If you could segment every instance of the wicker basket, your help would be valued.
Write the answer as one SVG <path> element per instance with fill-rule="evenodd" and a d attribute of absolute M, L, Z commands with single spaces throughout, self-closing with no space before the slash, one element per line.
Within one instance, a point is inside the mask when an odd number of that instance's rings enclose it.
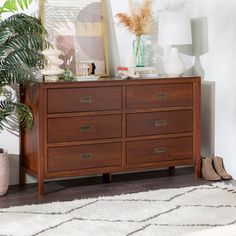
<path fill-rule="evenodd" d="M 0 196 L 1 196 L 5 195 L 8 189 L 9 183 L 9 161 L 8 156 L 6 152 L 2 153 L 0 153 Z"/>

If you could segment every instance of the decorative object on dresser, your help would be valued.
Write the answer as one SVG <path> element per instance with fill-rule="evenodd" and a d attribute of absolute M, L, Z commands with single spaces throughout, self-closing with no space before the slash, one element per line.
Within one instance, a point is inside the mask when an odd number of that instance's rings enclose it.
<path fill-rule="evenodd" d="M 54 44 L 51 45 L 53 46 L 47 49 L 46 49 L 42 52 L 45 57 L 47 61 L 44 68 L 41 71 L 44 76 L 44 80 L 46 81 L 50 81 L 54 82 L 59 80 L 59 76 L 63 74 L 65 72 L 64 69 L 61 69 L 60 66 L 61 65 L 64 63 L 62 59 L 59 58 L 59 56 L 63 54 L 62 51 L 58 50 Z"/>
<path fill-rule="evenodd" d="M 158 76 L 157 72 L 156 71 L 155 67 L 118 67 L 117 70 L 116 77 L 118 77 L 122 79 L 127 79 L 144 78 L 155 78 L 155 80 Z"/>
<path fill-rule="evenodd" d="M 70 58 L 66 60 L 66 68 L 64 73 L 63 78 L 65 81 L 70 81 L 74 79 L 74 75 L 70 68 L 71 67 L 72 59 L 73 61 L 73 56 L 70 57 Z"/>
<path fill-rule="evenodd" d="M 155 31 L 154 27 L 155 23 L 152 14 L 152 0 L 143 0 L 143 2 L 141 6 L 137 7 L 137 3 L 134 2 L 134 0 L 130 0 L 129 3 L 130 14 L 124 13 L 119 13 L 115 16 L 119 19 L 120 24 L 122 24 L 130 33 L 134 34 L 136 38 L 133 42 L 133 55 L 135 59 L 137 68 L 138 67 L 144 67 L 145 65 L 144 61 L 145 51 L 145 43 L 142 36 L 145 35 L 149 34 L 153 34 Z"/>
<path fill-rule="evenodd" d="M 158 43 L 161 45 L 181 45 L 192 44 L 192 39 L 191 26 L 190 17 L 186 13 L 180 12 L 166 12 L 160 14 L 159 19 L 159 24 Z M 172 76 L 180 76 L 184 73 L 185 69 L 185 65 L 182 59 L 179 54 L 177 47 L 171 47 L 169 55 L 164 63 L 164 70 L 167 75 Z"/>
<path fill-rule="evenodd" d="M 97 70 L 96 69 L 97 75 L 107 75 L 109 74 L 107 42 L 106 35 L 105 8 L 105 0 L 79 0 L 79 4 L 77 0 L 62 0 L 58 1 L 52 0 L 39 0 L 40 4 L 40 13 L 42 21 L 48 32 L 48 39 L 56 44 L 57 48 L 64 53 L 64 57 L 60 59 L 65 59 L 62 68 L 66 70 L 66 63 L 68 59 L 72 58 L 70 69 L 75 76 L 82 76 L 81 71 L 79 71 L 79 62 L 91 60 L 96 64 Z"/>
<path fill-rule="evenodd" d="M 38 190 L 39 196 L 44 194 L 44 179 L 92 174 L 103 174 L 106 179 L 110 179 L 110 173 L 126 171 L 145 170 L 161 167 L 170 167 L 188 165 L 195 165 L 195 176 L 200 178 L 200 89 L 201 81 L 200 77 L 184 77 L 178 78 L 140 79 L 134 80 L 102 79 L 98 81 L 80 82 L 66 82 L 47 83 L 41 82 L 26 90 L 22 100 L 31 107 L 34 113 L 34 125 L 31 131 L 22 133 L 21 142 L 21 184 L 25 179 L 25 171 L 38 178 Z"/>

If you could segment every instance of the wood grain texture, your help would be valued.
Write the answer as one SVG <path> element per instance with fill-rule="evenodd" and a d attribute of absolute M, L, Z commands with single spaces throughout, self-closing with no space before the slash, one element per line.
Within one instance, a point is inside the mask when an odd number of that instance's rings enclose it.
<path fill-rule="evenodd" d="M 121 109 L 121 87 L 103 87 L 99 88 L 73 88 L 51 89 L 48 90 L 48 113 L 60 113 L 73 112 L 92 111 L 113 110 L 117 110 Z"/>
<path fill-rule="evenodd" d="M 193 103 L 193 89 L 191 84 L 163 84 L 161 85 L 147 85 L 131 86 L 127 86 L 127 108 L 131 109 L 134 108 L 150 108 L 182 106 L 191 106 Z"/>
<path fill-rule="evenodd" d="M 22 87 L 21 88 L 21 93 L 20 91 L 21 98 L 21 102 L 23 102 L 29 105 L 32 111 L 34 117 L 34 121 L 33 126 L 30 132 L 21 131 L 20 148 L 20 153 L 22 157 L 20 161 L 21 161 L 21 165 L 20 166 L 24 168 L 30 169 L 35 172 L 36 172 L 38 167 L 38 163 L 37 158 L 39 150 L 39 144 L 40 132 L 39 128 L 40 124 L 39 112 L 39 103 L 40 105 L 39 96 L 39 88 L 37 84 L 33 86 L 30 89 L 26 90 Z M 22 181 L 23 185 L 24 181 Z"/>
<path fill-rule="evenodd" d="M 162 78 L 158 79 L 120 80 L 112 78 L 86 82 L 74 82 L 38 83 L 26 91 L 26 96 L 22 96 L 22 100 L 32 107 L 35 118 L 34 128 L 30 132 L 22 133 L 21 146 L 21 176 L 23 180 L 24 171 L 38 177 L 38 193 L 41 197 L 44 192 L 44 181 L 48 178 L 70 177 L 80 175 L 104 174 L 104 178 L 108 180 L 111 173 L 126 171 L 145 170 L 161 167 L 171 167 L 195 164 L 195 176 L 199 179 L 201 166 L 200 155 L 200 93 L 201 81 L 200 77 Z"/>
<path fill-rule="evenodd" d="M 166 168 L 170 166 L 186 166 L 194 165 L 194 162 L 192 158 L 191 159 L 173 160 L 169 161 L 153 162 L 142 163 L 136 164 L 126 164 L 126 165 L 122 167 L 120 166 L 100 167 L 86 169 L 57 172 L 48 172 L 45 174 L 45 178 L 50 179 L 58 178 L 58 176 L 63 177 L 72 177 L 90 175 L 108 173 L 118 173 L 127 172 L 144 171 L 156 169 L 161 168 Z"/>
<path fill-rule="evenodd" d="M 132 114 L 127 114 L 127 136 L 129 137 L 138 136 L 153 135 L 166 134 L 177 133 L 192 132 L 193 127 L 192 120 L 193 117 L 192 110 L 187 111 L 181 111 L 159 112 L 146 113 Z"/>
<path fill-rule="evenodd" d="M 194 142 L 193 149 L 194 157 L 193 155 L 194 160 L 195 174 L 196 179 L 199 179 L 201 176 L 201 80 L 195 80 L 193 84 L 194 102 L 194 106 L 193 113 L 194 111 L 193 122 L 194 126 L 193 127 L 193 138 Z"/>
<path fill-rule="evenodd" d="M 174 160 L 192 159 L 193 153 L 193 142 L 192 137 L 185 137 L 181 138 L 163 139 L 149 140 L 141 141 L 127 142 L 127 164 L 131 164 L 159 162 L 163 161 Z"/>
<path fill-rule="evenodd" d="M 83 140 L 90 140 L 114 138 L 118 138 L 121 137 L 121 119 L 122 119 L 120 115 L 109 115 L 105 116 L 89 116 L 85 117 L 57 118 L 48 119 L 48 142 L 50 143 L 67 142 Z"/>
<path fill-rule="evenodd" d="M 107 144 L 101 144 L 87 145 L 67 147 L 53 148 L 48 148 L 48 172 L 60 172 L 72 170 L 88 169 L 88 168 L 117 166 L 121 166 L 121 143 L 111 143 Z"/>

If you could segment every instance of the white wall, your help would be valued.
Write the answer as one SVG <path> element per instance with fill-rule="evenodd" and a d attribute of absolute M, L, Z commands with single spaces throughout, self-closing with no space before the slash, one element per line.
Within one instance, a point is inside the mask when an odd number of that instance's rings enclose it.
<path fill-rule="evenodd" d="M 235 72 L 236 64 L 235 58 L 236 48 L 236 0 L 194 0 L 194 15 L 200 22 L 199 26 L 196 33 L 196 37 L 200 39 L 199 35 L 205 34 L 204 42 L 197 48 L 195 48 L 195 54 L 199 55 L 200 59 L 198 65 L 196 65 L 196 71 L 202 74 L 205 81 L 203 85 L 202 117 L 203 121 L 202 138 L 204 150 L 204 154 L 213 154 L 218 155 L 224 158 L 225 166 L 236 179 L 236 94 L 235 90 L 236 86 Z M 208 35 L 205 33 L 207 28 Z"/>

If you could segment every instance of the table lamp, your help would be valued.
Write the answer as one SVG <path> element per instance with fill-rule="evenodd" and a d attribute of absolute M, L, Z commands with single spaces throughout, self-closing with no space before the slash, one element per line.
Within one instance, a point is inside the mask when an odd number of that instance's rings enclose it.
<path fill-rule="evenodd" d="M 164 63 L 164 69 L 165 73 L 169 76 L 180 76 L 184 73 L 185 69 L 185 65 L 183 61 L 178 52 L 178 48 L 172 46 L 179 45 L 193 44 L 192 43 L 191 22 L 189 17 L 186 13 L 182 12 L 166 12 L 160 14 L 159 17 L 158 43 L 161 45 L 169 45 L 173 47 L 171 47 L 169 55 L 167 59 Z"/>

